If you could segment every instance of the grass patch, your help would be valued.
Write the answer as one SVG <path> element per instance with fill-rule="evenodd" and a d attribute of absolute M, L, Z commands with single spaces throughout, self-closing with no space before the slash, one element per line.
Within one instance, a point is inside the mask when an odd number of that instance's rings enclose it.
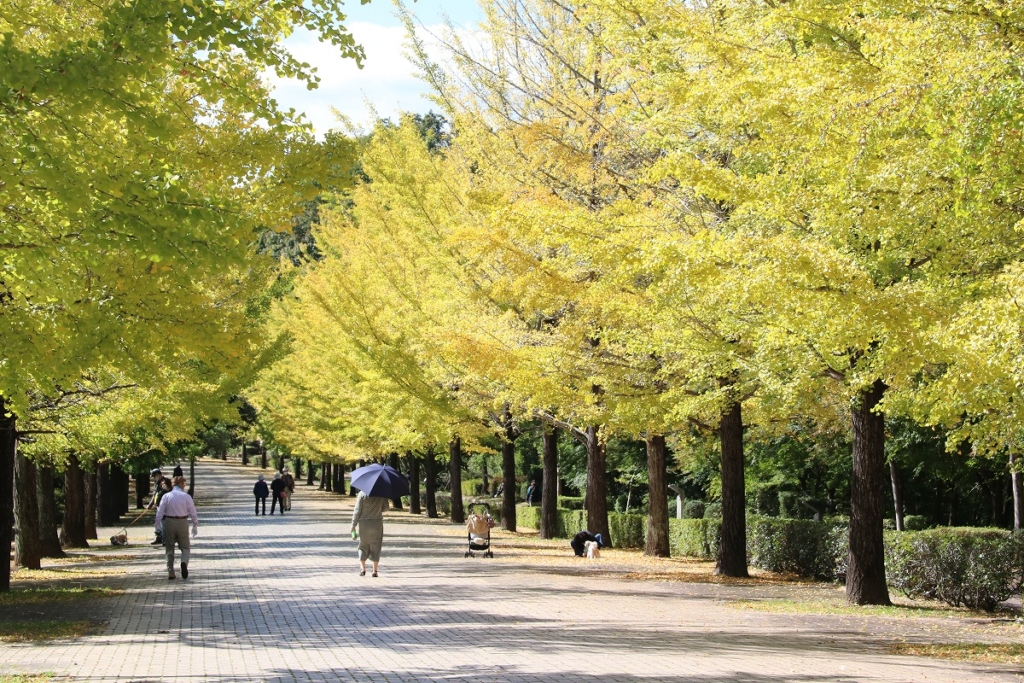
<path fill-rule="evenodd" d="M 0 605 L 16 605 L 63 601 L 68 601 L 116 596 L 121 595 L 124 591 L 100 587 L 70 587 L 68 588 L 34 588 L 16 589 L 6 593 L 0 593 Z"/>
<path fill-rule="evenodd" d="M 0 622 L 0 642 L 33 642 L 77 638 L 97 632 L 102 624 L 87 620 L 40 620 L 36 621 Z"/>
<path fill-rule="evenodd" d="M 127 574 L 127 569 L 110 569 L 95 567 L 76 569 L 68 569 L 52 567 L 45 567 L 39 570 L 20 568 L 12 573 L 12 581 L 19 583 L 30 583 L 70 580 L 80 581 L 85 579 L 100 578 Z"/>
<path fill-rule="evenodd" d="M 0 674 L 0 683 L 43 683 L 52 680 L 52 674 L 45 673 L 43 674 Z"/>
<path fill-rule="evenodd" d="M 830 614 L 848 616 L 872 616 L 926 618 L 978 618 L 990 620 L 997 616 L 983 611 L 964 608 L 954 608 L 937 602 L 912 601 L 894 597 L 894 604 L 890 606 L 864 605 L 865 606 L 852 605 L 842 600 L 831 600 L 809 599 L 800 600 L 786 599 L 772 599 L 732 601 L 725 603 L 732 608 L 777 613 L 795 613 Z"/>
<path fill-rule="evenodd" d="M 496 556 L 493 561 L 497 563 L 512 563 L 564 571 L 572 574 L 587 575 L 595 574 L 630 580 L 758 586 L 773 585 L 814 584 L 811 580 L 789 575 L 784 575 L 750 568 L 750 578 L 734 578 L 715 575 L 715 561 L 686 557 L 663 558 L 644 556 L 642 549 L 630 548 L 601 549 L 600 559 L 591 561 L 575 557 L 567 539 L 539 539 L 533 530 L 513 533 L 496 528 L 491 530 L 492 549 Z M 465 530 L 460 527 L 442 527 L 438 533 L 448 536 L 465 536 Z"/>
<path fill-rule="evenodd" d="M 888 647 L 891 654 L 920 656 L 961 661 L 968 661 L 988 663 L 1015 664 L 1024 664 L 1024 644 L 1013 644 L 1001 643 L 997 644 L 981 643 L 935 644 L 896 643 Z"/>
<path fill-rule="evenodd" d="M 131 561 L 136 560 L 141 556 L 138 554 L 133 555 L 125 554 L 121 554 L 100 553 L 98 554 L 69 554 L 65 557 L 61 558 L 47 558 L 44 562 L 44 568 L 52 566 L 56 566 L 94 562 L 119 561 Z"/>

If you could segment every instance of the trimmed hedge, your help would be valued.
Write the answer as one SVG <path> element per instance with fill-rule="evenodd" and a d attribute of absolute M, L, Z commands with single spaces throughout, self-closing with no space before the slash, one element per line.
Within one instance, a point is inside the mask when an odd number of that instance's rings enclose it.
<path fill-rule="evenodd" d="M 820 521 L 763 517 L 752 517 L 748 519 L 747 534 L 749 564 L 765 570 L 829 579 L 833 578 L 835 569 L 830 542 L 831 526 Z"/>
<path fill-rule="evenodd" d="M 891 587 L 909 597 L 925 597 L 941 600 L 953 606 L 963 606 L 990 611 L 1024 587 L 1024 534 L 1016 534 L 997 529 L 953 528 L 938 528 L 924 531 L 888 534 L 886 540 L 886 560 L 887 578 Z"/>
<path fill-rule="evenodd" d="M 582 510 L 584 506 L 584 497 L 560 496 L 558 500 L 558 507 L 562 509 L 573 510 Z"/>
<path fill-rule="evenodd" d="M 524 528 L 539 529 L 540 517 L 540 506 L 531 507 L 526 505 L 517 506 L 516 513 L 516 521 L 517 529 Z"/>
<path fill-rule="evenodd" d="M 1024 534 L 994 529 L 939 528 L 922 531 L 888 532 L 885 538 L 886 568 L 890 588 L 907 596 L 938 599 L 952 605 L 990 610 L 1024 588 Z M 820 521 L 750 516 L 747 532 L 749 564 L 762 569 L 830 580 L 844 580 L 848 549 L 848 520 L 842 517 Z M 680 519 L 669 519 L 670 550 L 673 555 L 715 560 L 720 544 L 720 519 Z M 608 518 L 613 547 L 644 547 L 646 516 L 611 513 Z M 568 538 L 585 527 L 585 511 L 558 509 L 556 536 Z M 517 508 L 517 524 L 523 528 L 538 528 L 541 509 L 524 505 Z"/>
<path fill-rule="evenodd" d="M 671 556 L 682 556 L 706 559 L 712 559 L 717 556 L 720 539 L 720 520 L 708 519 L 673 519 L 669 519 L 669 532 L 670 552 Z"/>
<path fill-rule="evenodd" d="M 613 513 L 609 517 L 609 529 L 612 546 L 618 548 L 641 548 L 645 546 L 646 526 L 646 515 Z"/>

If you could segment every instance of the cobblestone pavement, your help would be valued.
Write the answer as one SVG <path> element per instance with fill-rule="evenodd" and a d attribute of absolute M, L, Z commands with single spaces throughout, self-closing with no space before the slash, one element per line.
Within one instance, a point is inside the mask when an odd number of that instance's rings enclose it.
<path fill-rule="evenodd" d="M 51 672 L 84 681 L 276 681 L 596 682 L 674 682 L 797 683 L 881 681 L 1001 682 L 1022 680 L 1012 668 L 956 663 L 884 654 L 893 630 L 892 620 L 760 613 L 731 609 L 722 600 L 743 597 L 744 588 L 697 584 L 642 582 L 603 578 L 585 570 L 552 572 L 463 557 L 463 541 L 401 511 L 389 513 L 380 578 L 358 577 L 353 543 L 346 537 L 351 499 L 299 487 L 291 514 L 252 518 L 251 493 L 254 469 L 203 461 L 197 471 L 201 524 L 187 581 L 165 579 L 160 550 L 146 548 L 115 583 L 127 591 L 109 604 L 109 621 L 103 633 L 70 642 L 0 646 L 0 670 L 7 672 Z M 928 620 L 909 619 L 894 629 L 910 638 L 928 639 Z M 142 529 L 132 539 L 142 543 Z"/>

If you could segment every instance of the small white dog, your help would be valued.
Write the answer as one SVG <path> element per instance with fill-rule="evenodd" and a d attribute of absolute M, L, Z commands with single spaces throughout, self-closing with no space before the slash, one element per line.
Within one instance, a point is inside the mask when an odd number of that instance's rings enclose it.
<path fill-rule="evenodd" d="M 598 559 L 600 556 L 600 548 L 599 544 L 595 541 L 587 541 L 584 543 L 585 551 L 585 555 L 587 559 Z"/>

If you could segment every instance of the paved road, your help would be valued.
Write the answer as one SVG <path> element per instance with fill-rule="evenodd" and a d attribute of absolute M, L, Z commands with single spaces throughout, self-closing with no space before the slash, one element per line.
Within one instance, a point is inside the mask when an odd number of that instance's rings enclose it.
<path fill-rule="evenodd" d="M 866 620 L 837 617 L 808 618 L 735 610 L 723 604 L 722 586 L 611 580 L 562 569 L 554 572 L 481 559 L 462 559 L 462 542 L 436 525 L 394 512 L 386 523 L 385 555 L 380 578 L 357 576 L 353 545 L 345 534 L 351 507 L 349 499 L 300 488 L 290 515 L 252 518 L 250 496 L 253 469 L 203 461 L 196 475 L 201 491 L 216 492 L 217 502 L 200 503 L 201 524 L 188 581 L 166 581 L 159 551 L 147 549 L 119 581 L 127 593 L 109 600 L 109 623 L 102 634 L 63 644 L 1 646 L 0 666 L 4 672 L 54 672 L 85 681 L 245 681 L 394 681 L 635 683 L 640 682 L 830 683 L 936 681 L 989 683 L 1022 680 L 1010 669 L 885 655 L 886 638 Z"/>

